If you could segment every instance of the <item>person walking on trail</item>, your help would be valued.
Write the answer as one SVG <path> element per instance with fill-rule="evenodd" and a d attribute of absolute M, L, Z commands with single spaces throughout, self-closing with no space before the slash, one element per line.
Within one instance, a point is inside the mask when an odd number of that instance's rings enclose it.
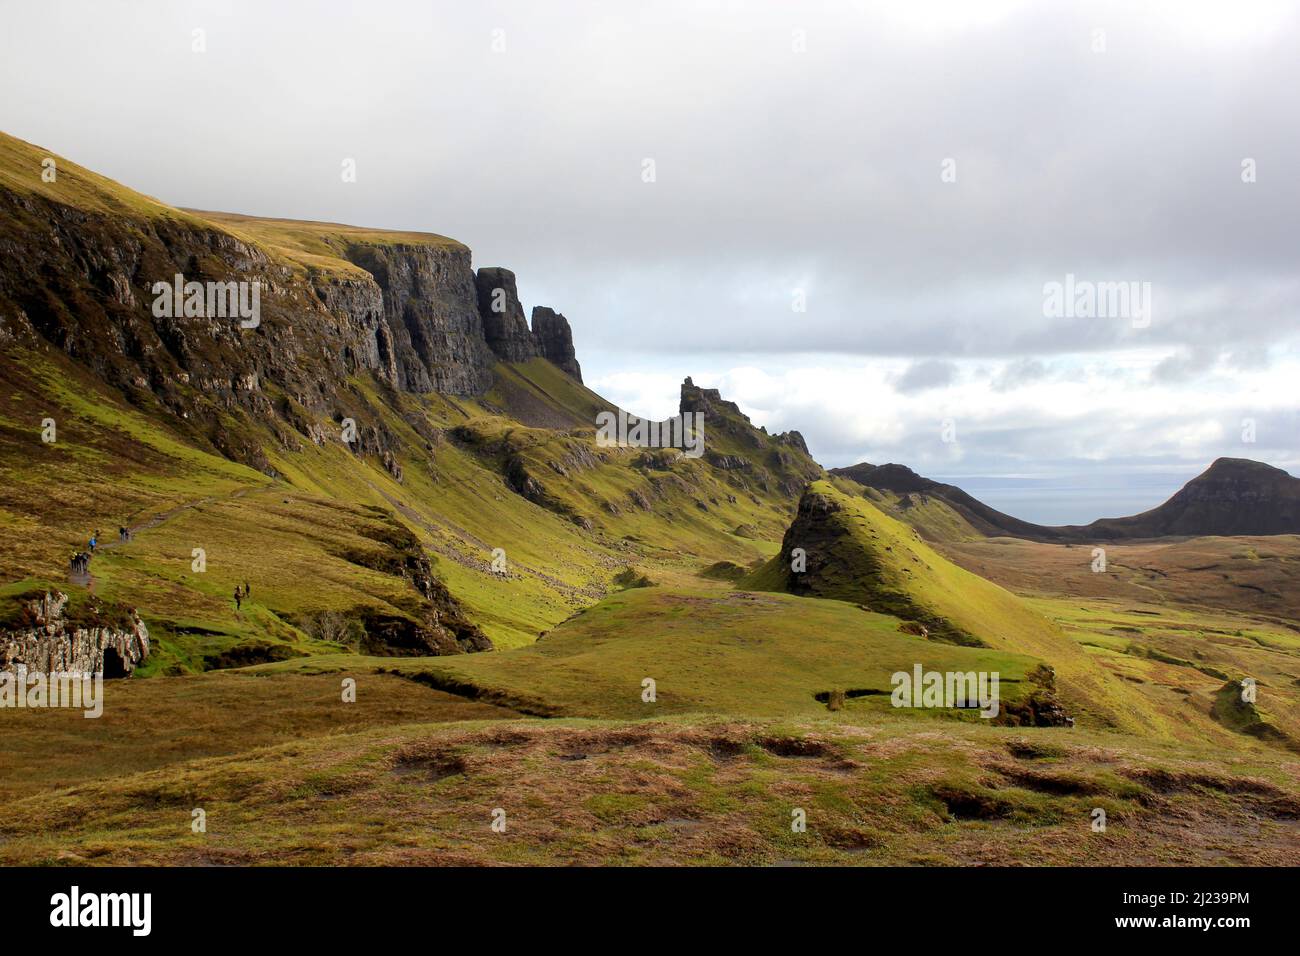
<path fill-rule="evenodd" d="M 234 591 L 234 599 L 237 611 L 239 611 L 241 607 L 241 592 L 239 586 L 236 584 Z"/>
<path fill-rule="evenodd" d="M 251 592 L 251 589 L 246 579 L 244 583 L 244 588 L 243 592 L 245 597 L 247 598 Z"/>
<path fill-rule="evenodd" d="M 97 542 L 97 535 L 92 535 L 88 542 L 88 546 L 91 553 L 95 553 Z"/>
<path fill-rule="evenodd" d="M 128 538 L 128 533 L 127 529 L 122 525 L 119 529 L 119 542 L 125 542 Z"/>

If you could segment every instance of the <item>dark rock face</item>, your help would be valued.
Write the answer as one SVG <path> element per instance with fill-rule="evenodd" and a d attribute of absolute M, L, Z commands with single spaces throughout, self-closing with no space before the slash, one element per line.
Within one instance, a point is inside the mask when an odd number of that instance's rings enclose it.
<path fill-rule="evenodd" d="M 580 374 L 567 324 L 561 316 L 544 320 L 540 338 L 529 329 L 509 270 L 484 269 L 476 280 L 469 249 L 457 243 L 349 241 L 338 256 L 360 268 L 304 274 L 277 259 L 264 248 L 199 219 L 91 211 L 0 188 L 0 342 L 61 351 L 144 411 L 164 414 L 189 441 L 269 474 L 274 472 L 253 428 L 230 428 L 231 418 L 269 427 L 282 448 L 340 440 L 332 423 L 351 417 L 360 424 L 377 421 L 398 405 L 394 392 L 482 395 L 492 387 L 497 360 L 520 361 L 548 353 L 573 375 Z M 257 283 L 260 290 L 260 324 L 243 328 L 236 319 L 155 314 L 153 283 L 170 281 L 178 273 L 187 281 Z M 387 388 L 379 397 L 389 410 L 372 407 L 347 381 L 366 371 Z M 491 311 L 494 288 L 502 288 L 503 314 Z M 373 453 L 402 453 L 395 441 Z M 384 460 L 381 466 L 396 474 L 396 461 Z"/>
<path fill-rule="evenodd" d="M 580 382 L 582 381 L 581 369 L 576 357 L 571 328 L 565 316 L 547 307 L 537 306 L 532 309 L 532 330 L 540 355 Z"/>
<path fill-rule="evenodd" d="M 696 413 L 741 419 L 747 425 L 751 424 L 749 417 L 743 414 L 735 403 L 722 399 L 718 389 L 706 389 L 695 386 L 691 378 L 687 377 L 681 387 L 679 410 L 681 414 Z"/>
<path fill-rule="evenodd" d="M 479 268 L 476 278 L 478 308 L 487 345 L 501 360 L 514 362 L 523 361 L 539 355 L 538 347 L 529 328 L 517 291 L 515 275 L 509 270 L 498 267 Z"/>
<path fill-rule="evenodd" d="M 383 313 L 387 332 L 376 341 L 377 366 L 385 372 L 392 363 L 397 367 L 392 384 L 405 391 L 473 395 L 481 394 L 491 386 L 493 357 L 486 340 L 478 308 L 469 251 L 466 247 L 445 248 L 414 245 L 352 245 L 348 250 L 348 259 L 372 274 L 383 294 Z"/>

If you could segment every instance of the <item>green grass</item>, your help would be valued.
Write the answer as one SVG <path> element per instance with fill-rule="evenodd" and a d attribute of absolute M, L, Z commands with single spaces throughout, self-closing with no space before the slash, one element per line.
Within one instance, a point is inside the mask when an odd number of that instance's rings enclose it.
<path fill-rule="evenodd" d="M 1021 693 L 1019 682 L 1038 662 L 1030 657 L 1002 651 L 937 644 L 898 631 L 899 621 L 841 602 L 705 588 L 655 588 L 632 589 L 610 597 L 558 628 L 532 646 L 505 653 L 396 663 L 399 672 L 424 676 L 436 686 L 471 687 L 487 699 L 504 701 L 530 711 L 568 716 L 638 718 L 693 712 L 754 716 L 813 715 L 827 710 L 814 696 L 832 689 L 870 689 L 884 696 L 859 697 L 860 705 L 883 714 L 890 712 L 891 674 L 921 665 L 930 670 L 1000 672 L 1004 699 L 1015 700 Z M 655 680 L 657 701 L 642 701 L 643 679 Z M 277 672 L 295 669 L 295 661 L 266 667 Z"/>
<path fill-rule="evenodd" d="M 801 582 L 819 596 L 850 601 L 926 622 L 940 636 L 950 631 L 994 649 L 1027 655 L 1047 663 L 1055 670 L 1060 691 L 1071 712 L 1087 722 L 1147 733 L 1169 734 L 1162 721 L 1153 726 L 1141 699 L 1120 682 L 1109 680 L 1096 663 L 1057 626 L 1012 593 L 952 563 L 923 541 L 915 529 L 885 514 L 865 499 L 847 496 L 825 481 L 812 483 L 808 493 L 822 496 L 836 507 L 820 526 L 809 531 L 818 537 L 805 543 L 813 552 L 809 566 L 818 569 Z M 786 588 L 793 582 L 787 558 L 780 554 L 741 583 L 760 589 Z"/>
<path fill-rule="evenodd" d="M 195 210 L 184 210 L 189 214 L 272 252 L 275 256 L 315 273 L 366 278 L 371 274 L 348 260 L 348 250 L 354 246 L 429 246 L 458 251 L 468 255 L 468 248 L 453 239 L 430 233 L 376 229 L 334 223 L 264 218 L 233 213 Z"/>
<path fill-rule="evenodd" d="M 561 720 L 351 725 L 345 733 L 317 734 L 234 753 L 80 782 L 73 788 L 13 796 L 0 807 L 0 863 L 105 865 L 410 864 L 945 865 L 1294 865 L 1294 769 L 1227 751 L 1182 748 L 1075 729 L 1035 731 L 1034 740 L 1055 754 L 1045 760 L 1026 747 L 1023 731 L 954 722 L 939 734 L 928 720 L 840 722 L 674 717 L 632 722 Z M 191 832 L 191 809 L 207 813 L 207 833 Z M 493 808 L 506 811 L 506 833 L 491 832 Z M 1107 832 L 1091 831 L 1092 812 L 1107 810 Z M 792 810 L 806 814 L 807 832 L 791 832 Z M 275 683 L 296 678 L 231 678 L 226 682 Z"/>

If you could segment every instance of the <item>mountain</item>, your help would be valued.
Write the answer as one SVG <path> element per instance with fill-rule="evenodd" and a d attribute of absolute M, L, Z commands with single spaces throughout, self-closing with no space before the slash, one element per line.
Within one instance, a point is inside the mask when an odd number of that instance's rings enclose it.
<path fill-rule="evenodd" d="M 1080 534 L 1100 538 L 1140 538 L 1167 536 L 1300 534 L 1300 480 L 1283 470 L 1264 463 L 1245 459 L 1220 458 L 1162 505 L 1132 517 L 1099 520 L 1076 531 Z"/>
<path fill-rule="evenodd" d="M 1245 459 L 1220 458 L 1162 505 L 1131 517 L 1100 519 L 1083 526 L 1045 526 L 1023 521 L 991 508 L 955 486 L 927 479 L 899 464 L 862 464 L 829 470 L 832 475 L 891 496 L 888 504 L 900 513 L 922 508 L 908 519 L 937 537 L 956 536 L 967 530 L 983 536 L 1010 536 L 1046 541 L 1079 542 L 1183 536 L 1209 536 L 1300 534 L 1300 480 L 1273 466 Z M 945 526 L 924 512 L 930 498 L 938 499 L 955 512 Z"/>
<path fill-rule="evenodd" d="M 9 490 L 0 515 L 0 621 L 26 626 L 33 603 L 71 587 L 71 607 L 82 607 L 81 582 L 67 580 L 69 556 L 104 528 L 88 581 L 115 616 L 137 608 L 151 636 L 151 652 L 136 673 L 184 673 L 349 649 L 376 656 L 452 654 L 525 644 L 616 587 L 622 572 L 666 554 L 711 561 L 760 559 L 762 538 L 780 534 L 807 479 L 822 475 L 797 433 L 768 436 L 715 391 L 682 385 L 681 410 L 705 413 L 706 454 L 697 459 L 671 449 L 601 446 L 596 419 L 616 407 L 584 386 L 568 318 L 547 306 L 533 307 L 531 329 L 510 269 L 473 266 L 469 248 L 445 236 L 174 208 L 31 144 L 0 134 L 0 474 Z M 248 584 L 252 597 L 236 607 L 232 592 Z M 116 541 L 119 526 L 136 530 L 131 541 Z M 234 312 L 257 302 L 255 320 Z"/>

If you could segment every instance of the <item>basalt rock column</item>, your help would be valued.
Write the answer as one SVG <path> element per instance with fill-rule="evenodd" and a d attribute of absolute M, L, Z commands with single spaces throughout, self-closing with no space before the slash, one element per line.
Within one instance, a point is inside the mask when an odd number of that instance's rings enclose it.
<path fill-rule="evenodd" d="M 498 267 L 485 267 L 479 269 L 476 275 L 477 300 L 487 344 L 501 360 L 513 362 L 525 361 L 539 355 L 537 344 L 529 328 L 517 291 L 515 275 L 509 270 Z"/>
<path fill-rule="evenodd" d="M 541 356 L 580 382 L 582 381 L 581 369 L 576 357 L 571 328 L 565 316 L 547 307 L 537 306 L 532 309 L 532 332 Z"/>

